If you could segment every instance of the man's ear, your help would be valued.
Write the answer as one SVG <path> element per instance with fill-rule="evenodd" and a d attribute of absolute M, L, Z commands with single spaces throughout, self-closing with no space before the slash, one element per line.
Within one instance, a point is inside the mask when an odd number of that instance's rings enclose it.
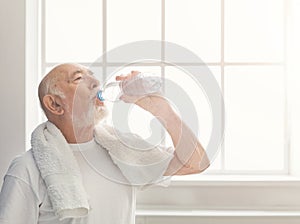
<path fill-rule="evenodd" d="M 53 114 L 58 115 L 62 115 L 64 114 L 64 110 L 62 106 L 62 103 L 60 97 L 56 96 L 55 96 L 48 94 L 43 97 L 43 102 L 44 106 L 47 110 Z"/>

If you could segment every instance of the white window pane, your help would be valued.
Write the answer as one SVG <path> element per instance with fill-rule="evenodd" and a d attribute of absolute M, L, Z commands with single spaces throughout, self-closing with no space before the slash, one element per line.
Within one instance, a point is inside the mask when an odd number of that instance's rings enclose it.
<path fill-rule="evenodd" d="M 284 165 L 284 79 L 283 68 L 279 66 L 272 66 L 268 67 L 258 66 L 246 66 L 242 67 L 229 67 L 225 69 L 225 107 L 226 111 L 225 142 L 225 168 L 231 170 L 282 170 Z"/>
<path fill-rule="evenodd" d="M 267 62 L 274 61 L 283 61 L 284 43 L 284 0 L 230 0 L 225 2 L 225 61 L 263 61 Z"/>
<path fill-rule="evenodd" d="M 220 0 L 188 0 L 184 1 L 180 0 L 166 0 L 166 20 L 165 26 L 166 32 L 165 36 L 167 41 L 174 42 L 194 52 L 205 62 L 220 62 L 220 39 L 221 35 L 220 33 L 221 29 L 220 14 Z"/>
<path fill-rule="evenodd" d="M 107 3 L 107 49 L 108 51 L 116 47 L 130 42 L 144 40 L 156 40 L 161 38 L 161 1 L 157 0 L 147 1 L 149 0 L 128 0 L 124 1 L 114 0 L 108 0 Z"/>
<path fill-rule="evenodd" d="M 88 68 L 93 72 L 95 77 L 100 81 L 100 84 L 104 82 L 105 78 L 105 75 L 103 75 L 104 71 L 103 67 L 99 67 L 99 65 L 94 65 L 96 66 L 89 66 Z"/>
<path fill-rule="evenodd" d="M 92 62 L 102 55 L 102 0 L 67 0 L 63 1 L 57 0 L 52 0 L 50 1 L 45 1 L 46 13 L 45 17 L 46 21 L 46 62 Z"/>

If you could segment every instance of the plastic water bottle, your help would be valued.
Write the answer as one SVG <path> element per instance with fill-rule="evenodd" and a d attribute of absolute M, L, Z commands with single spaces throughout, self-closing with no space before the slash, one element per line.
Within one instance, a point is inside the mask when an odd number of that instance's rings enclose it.
<path fill-rule="evenodd" d="M 128 80 L 124 80 L 111 82 L 104 85 L 102 89 L 98 91 L 97 96 L 99 100 L 103 101 L 107 100 L 112 102 L 119 101 L 120 96 L 124 94 L 126 95 L 135 96 L 144 96 L 146 95 L 155 93 L 160 91 L 162 85 L 162 81 L 161 77 L 156 76 L 152 73 L 140 73 Z"/>

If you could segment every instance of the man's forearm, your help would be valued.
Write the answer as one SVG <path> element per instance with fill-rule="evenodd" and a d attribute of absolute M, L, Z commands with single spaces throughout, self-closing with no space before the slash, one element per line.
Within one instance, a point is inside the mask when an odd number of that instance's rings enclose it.
<path fill-rule="evenodd" d="M 209 165 L 209 160 L 204 149 L 198 139 L 190 129 L 180 118 L 174 111 L 171 107 L 169 103 L 164 99 L 160 99 L 157 105 L 152 105 L 152 109 L 149 110 L 153 115 L 157 117 L 166 129 L 170 135 L 172 139 L 175 150 L 175 157 L 173 163 L 173 172 L 178 172 L 181 167 L 185 168 L 186 172 L 194 173 L 198 173 L 206 169 Z M 185 171 L 181 174 L 186 174 Z"/>

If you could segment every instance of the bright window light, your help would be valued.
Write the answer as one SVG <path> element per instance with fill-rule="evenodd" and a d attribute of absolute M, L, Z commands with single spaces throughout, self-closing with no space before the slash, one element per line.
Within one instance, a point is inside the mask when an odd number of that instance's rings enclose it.
<path fill-rule="evenodd" d="M 184 1 L 178 0 L 130 0 L 126 1 L 108 0 L 72 0 L 62 1 L 54 0 L 48 1 L 42 0 L 41 21 L 41 70 L 44 74 L 56 64 L 63 62 L 78 62 L 88 66 L 106 51 L 127 43 L 142 40 L 157 40 L 174 42 L 188 49 L 198 55 L 207 65 L 217 80 L 224 95 L 225 103 L 225 114 L 220 114 L 225 120 L 225 140 L 214 160 L 206 173 L 223 174 L 289 174 L 289 149 L 286 143 L 289 138 L 287 104 L 287 76 L 285 64 L 286 60 L 286 14 L 284 10 L 286 2 L 282 0 L 188 0 Z M 174 81 L 184 89 L 194 103 L 198 115 L 199 137 L 205 148 L 209 140 L 212 124 L 209 104 L 205 96 L 193 81 L 176 66 L 168 65 L 156 61 L 137 65 L 128 66 L 119 71 L 123 74 L 132 70 L 150 71 Z M 131 129 L 145 138 L 151 134 L 151 130 L 147 127 L 151 121 L 151 116 L 137 108 L 133 108 L 128 116 Z M 120 61 L 110 61 L 108 57 L 102 61 L 98 61 L 94 68 L 99 76 L 100 82 L 104 82 L 109 74 L 124 62 Z M 194 62 L 184 57 L 178 64 L 183 63 L 187 66 L 195 66 Z M 163 61 L 169 55 L 162 43 L 160 52 Z M 171 139 L 166 139 L 165 144 L 171 144 Z"/>

